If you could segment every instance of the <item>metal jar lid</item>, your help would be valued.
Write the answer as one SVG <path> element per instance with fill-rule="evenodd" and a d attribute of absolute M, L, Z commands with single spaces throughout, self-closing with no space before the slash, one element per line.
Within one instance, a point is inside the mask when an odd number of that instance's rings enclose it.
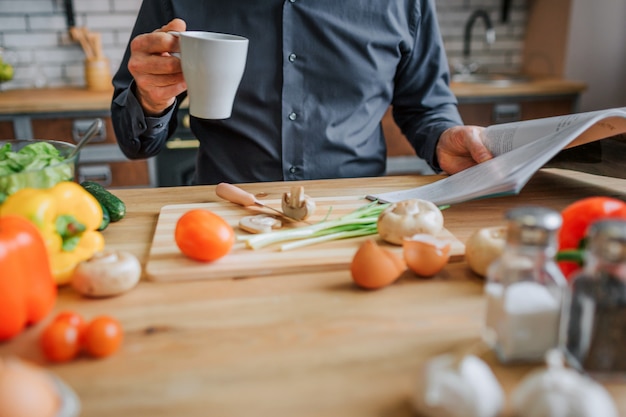
<path fill-rule="evenodd" d="M 562 224 L 562 217 L 559 212 L 548 208 L 537 206 L 521 206 L 510 210 L 505 214 L 508 221 L 507 236 L 507 241 L 526 245 L 539 246 L 556 246 L 556 235 Z"/>
<path fill-rule="evenodd" d="M 588 231 L 588 247 L 590 251 L 600 258 L 610 262 L 626 262 L 626 220 L 622 219 L 605 219 L 593 222 Z"/>

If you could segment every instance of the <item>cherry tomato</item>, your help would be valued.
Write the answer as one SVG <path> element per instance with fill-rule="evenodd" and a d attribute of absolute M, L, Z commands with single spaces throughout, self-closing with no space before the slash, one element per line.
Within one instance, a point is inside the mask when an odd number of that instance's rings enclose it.
<path fill-rule="evenodd" d="M 78 327 L 65 320 L 54 320 L 44 329 L 40 337 L 40 345 L 43 353 L 47 360 L 54 362 L 65 362 L 74 359 L 78 354 L 80 350 L 80 335 Z"/>
<path fill-rule="evenodd" d="M 62 321 L 67 322 L 72 325 L 80 329 L 81 330 L 85 328 L 86 322 L 83 317 L 79 314 L 75 312 L 71 311 L 62 311 L 55 316 L 54 321 Z"/>
<path fill-rule="evenodd" d="M 229 253 L 235 241 L 235 234 L 233 228 L 220 216 L 208 210 L 200 209 L 192 209 L 183 214 L 177 222 L 175 230 L 175 241 L 182 253 L 190 258 L 200 261 L 207 262 L 216 260 L 224 256 Z"/>
<path fill-rule="evenodd" d="M 620 200 L 614 198 L 598 196 L 580 199 L 571 204 L 562 210 L 563 223 L 559 233 L 559 250 L 574 249 L 580 248 L 589 226 L 594 222 L 600 219 L 612 217 L 626 218 L 626 203 Z M 574 262 L 563 261 L 558 264 L 566 277 L 571 277 L 571 274 L 581 266 Z"/>
<path fill-rule="evenodd" d="M 117 320 L 108 316 L 100 316 L 95 318 L 90 322 L 86 326 L 83 337 L 83 346 L 86 352 L 90 355 L 97 358 L 101 358 L 109 356 L 116 352 L 120 348 L 123 338 L 123 329 Z"/>
<path fill-rule="evenodd" d="M 82 336 L 86 327 L 87 323 L 83 317 L 79 314 L 75 312 L 71 311 L 62 311 L 55 316 L 54 321 L 61 321 L 66 322 L 75 327 L 76 327 L 79 333 L 79 342 L 82 338 Z"/>

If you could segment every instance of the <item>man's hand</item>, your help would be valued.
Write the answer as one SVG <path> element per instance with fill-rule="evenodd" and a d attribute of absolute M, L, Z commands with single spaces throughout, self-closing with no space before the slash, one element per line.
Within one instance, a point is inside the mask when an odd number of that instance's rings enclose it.
<path fill-rule="evenodd" d="M 128 69 L 134 78 L 136 86 L 136 95 L 146 115 L 155 116 L 160 114 L 174 103 L 175 97 L 187 89 L 185 81 L 183 77 L 180 59 L 170 53 L 179 51 L 179 38 L 166 32 L 171 31 L 186 31 L 186 23 L 180 19 L 174 19 L 170 22 L 154 32 L 140 35 L 133 39 L 130 45 L 130 58 L 128 64 Z"/>
<path fill-rule="evenodd" d="M 493 157 L 483 143 L 482 138 L 483 127 L 475 126 L 457 126 L 445 130 L 441 135 L 437 145 L 436 152 L 439 164 L 442 170 L 449 174 L 453 174 L 490 159 Z"/>

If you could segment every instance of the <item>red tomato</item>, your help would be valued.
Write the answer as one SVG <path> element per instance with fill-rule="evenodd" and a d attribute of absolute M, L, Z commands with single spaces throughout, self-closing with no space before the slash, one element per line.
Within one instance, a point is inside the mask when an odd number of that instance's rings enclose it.
<path fill-rule="evenodd" d="M 99 316 L 94 319 L 86 326 L 83 337 L 83 346 L 86 352 L 90 355 L 97 358 L 101 358 L 109 356 L 117 351 L 121 345 L 123 338 L 123 329 L 117 320 L 107 316 Z"/>
<path fill-rule="evenodd" d="M 216 260 L 224 256 L 229 253 L 235 241 L 235 234 L 233 228 L 220 216 L 210 211 L 202 209 L 192 209 L 181 216 L 176 225 L 175 232 L 175 242 L 183 254 L 193 259 L 206 262 Z"/>
<path fill-rule="evenodd" d="M 614 198 L 597 196 L 581 199 L 571 204 L 562 210 L 563 223 L 559 233 L 559 250 L 572 249 L 576 249 L 581 247 L 581 241 L 585 237 L 588 227 L 594 222 L 600 219 L 612 217 L 626 218 L 626 203 Z M 581 266 L 574 262 L 559 262 L 559 266 L 567 278 L 576 270 Z"/>
<path fill-rule="evenodd" d="M 79 338 L 81 337 L 87 324 L 84 318 L 79 314 L 75 312 L 71 311 L 62 311 L 55 316 L 54 321 L 61 321 L 66 322 L 75 327 L 76 327 L 79 333 Z"/>
<path fill-rule="evenodd" d="M 70 311 L 62 311 L 55 316 L 54 321 L 64 321 L 80 329 L 84 328 L 86 324 L 85 320 L 80 314 Z"/>
<path fill-rule="evenodd" d="M 47 360 L 54 362 L 65 362 L 74 359 L 78 354 L 80 350 L 80 336 L 78 328 L 66 320 L 54 320 L 44 329 L 40 337 L 40 345 L 43 353 Z"/>

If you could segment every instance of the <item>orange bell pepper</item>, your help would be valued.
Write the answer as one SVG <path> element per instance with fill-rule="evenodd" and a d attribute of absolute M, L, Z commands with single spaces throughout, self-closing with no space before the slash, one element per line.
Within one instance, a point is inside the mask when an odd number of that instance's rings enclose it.
<path fill-rule="evenodd" d="M 28 325 L 36 323 L 43 319 L 53 308 L 57 297 L 57 287 L 51 271 L 46 245 L 40 232 L 31 222 L 22 217 L 15 215 L 2 215 L 0 219 L 0 341 L 7 340 L 19 334 Z"/>

